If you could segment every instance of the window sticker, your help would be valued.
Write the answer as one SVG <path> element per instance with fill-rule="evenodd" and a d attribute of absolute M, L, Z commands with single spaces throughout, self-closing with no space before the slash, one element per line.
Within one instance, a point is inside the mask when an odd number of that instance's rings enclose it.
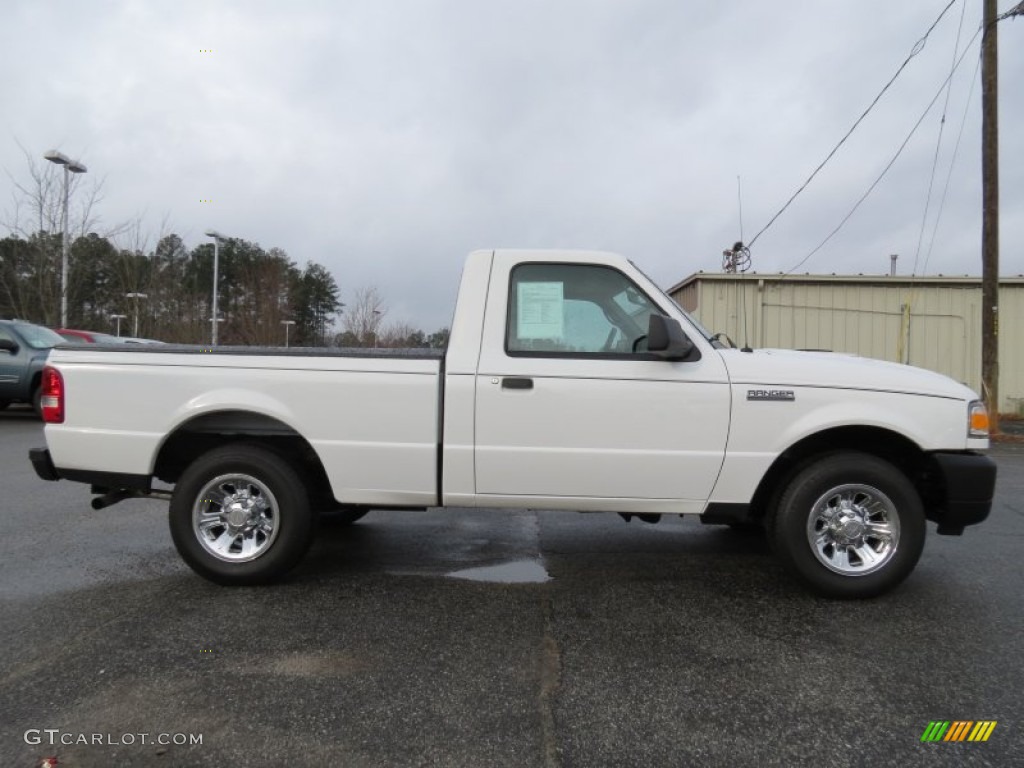
<path fill-rule="evenodd" d="M 518 311 L 517 322 L 517 338 L 522 339 L 538 339 L 561 340 L 564 335 L 564 291 L 562 282 L 521 282 L 517 284 L 517 298 Z"/>

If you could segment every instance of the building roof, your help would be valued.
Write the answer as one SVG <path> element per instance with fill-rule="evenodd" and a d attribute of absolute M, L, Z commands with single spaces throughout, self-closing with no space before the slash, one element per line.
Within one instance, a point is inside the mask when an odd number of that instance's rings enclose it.
<path fill-rule="evenodd" d="M 980 286 L 982 277 L 966 275 L 954 276 L 939 275 L 933 276 L 887 275 L 864 275 L 812 274 L 760 273 L 756 272 L 742 273 L 716 273 L 700 271 L 691 275 L 668 289 L 667 293 L 672 294 L 690 285 L 703 281 L 747 281 L 762 280 L 766 282 L 811 283 L 837 283 L 898 286 L 921 285 L 932 285 L 973 287 Z M 1024 285 L 1024 275 L 999 277 L 1000 286 L 1015 285 Z"/>

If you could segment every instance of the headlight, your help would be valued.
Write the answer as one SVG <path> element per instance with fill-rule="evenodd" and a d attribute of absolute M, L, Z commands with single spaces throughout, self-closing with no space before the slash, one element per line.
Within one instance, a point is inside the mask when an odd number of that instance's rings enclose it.
<path fill-rule="evenodd" d="M 969 404 L 968 435 L 971 438 L 989 438 L 989 417 L 984 403 L 980 401 L 974 401 Z"/>

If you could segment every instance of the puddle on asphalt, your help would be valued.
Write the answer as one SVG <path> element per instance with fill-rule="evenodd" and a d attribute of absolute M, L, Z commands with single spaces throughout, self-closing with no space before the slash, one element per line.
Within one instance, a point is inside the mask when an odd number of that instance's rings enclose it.
<path fill-rule="evenodd" d="M 534 560 L 519 560 L 492 566 L 472 568 L 447 573 L 448 577 L 474 581 L 511 584 L 520 583 L 543 583 L 552 579 L 542 564 Z"/>

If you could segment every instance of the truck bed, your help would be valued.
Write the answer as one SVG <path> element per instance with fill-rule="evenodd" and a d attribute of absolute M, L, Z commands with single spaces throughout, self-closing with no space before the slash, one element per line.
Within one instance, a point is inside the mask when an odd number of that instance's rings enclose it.
<path fill-rule="evenodd" d="M 239 431 L 294 432 L 309 444 L 324 464 L 336 499 L 342 503 L 420 506 L 436 504 L 443 351 L 428 349 L 335 349 L 130 345 L 90 346 L 68 345 L 54 348 L 49 361 L 60 366 L 67 392 L 65 423 L 47 425 L 46 436 L 56 468 L 141 476 L 154 474 L 162 448 L 172 436 L 185 432 L 201 433 L 211 422 L 221 425 L 238 413 Z M 101 435 L 103 448 L 101 456 L 94 449 Z"/>
<path fill-rule="evenodd" d="M 268 347 L 246 346 L 218 346 L 215 351 L 219 355 L 304 357 L 351 357 L 397 359 L 444 359 L 445 350 L 430 348 L 348 348 L 326 347 Z M 175 354 L 210 354 L 213 348 L 201 345 L 171 344 L 92 344 L 88 345 L 76 344 L 62 344 L 54 348 L 59 350 Z"/>

